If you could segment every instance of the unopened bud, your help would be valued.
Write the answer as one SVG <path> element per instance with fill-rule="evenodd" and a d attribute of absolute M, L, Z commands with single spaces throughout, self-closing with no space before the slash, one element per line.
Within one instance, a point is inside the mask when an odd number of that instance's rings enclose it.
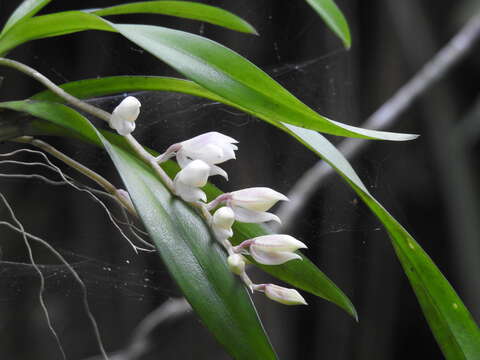
<path fill-rule="evenodd" d="M 289 288 L 285 288 L 274 284 L 265 284 L 264 289 L 265 295 L 270 299 L 277 302 L 287 305 L 307 305 L 307 303 L 303 297 L 301 296 L 299 292 L 294 289 Z"/>
<path fill-rule="evenodd" d="M 238 275 L 244 273 L 245 269 L 245 258 L 240 254 L 233 254 L 229 256 L 227 260 L 230 270 L 234 273 Z"/>

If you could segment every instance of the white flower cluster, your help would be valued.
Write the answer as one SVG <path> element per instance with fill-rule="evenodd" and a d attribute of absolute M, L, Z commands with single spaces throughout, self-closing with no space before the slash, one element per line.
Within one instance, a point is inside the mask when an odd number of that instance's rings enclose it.
<path fill-rule="evenodd" d="M 241 277 L 244 282 L 253 291 L 263 292 L 269 298 L 280 303 L 291 305 L 306 304 L 304 298 L 295 290 L 272 284 L 254 284 L 245 272 L 245 267 L 249 260 L 244 256 L 249 256 L 257 263 L 265 265 L 278 265 L 295 260 L 302 260 L 301 256 L 296 253 L 297 249 L 307 248 L 305 244 L 289 235 L 265 235 L 246 240 L 237 246 L 232 246 L 229 240 L 233 235 L 232 227 L 235 221 L 250 223 L 261 223 L 271 221 L 281 222 L 279 217 L 267 211 L 280 200 L 287 202 L 288 198 L 284 195 L 267 187 L 254 187 L 223 194 L 208 204 L 206 195 L 201 188 L 206 185 L 209 176 L 219 175 L 228 180 L 228 174 L 217 165 L 235 158 L 235 152 L 238 148 L 236 140 L 230 137 L 217 132 L 209 132 L 185 141 L 171 145 L 166 152 L 155 159 L 159 164 L 175 156 L 177 161 L 181 168 L 173 180 L 173 191 L 185 201 L 200 204 L 205 208 L 211 228 L 216 238 L 226 249 L 229 255 L 227 260 L 230 270 Z M 114 110 L 110 119 L 110 127 L 123 136 L 129 135 L 135 128 L 135 121 L 139 115 L 141 103 L 135 98 L 128 95 Z M 212 217 L 208 212 L 216 209 Z"/>
<path fill-rule="evenodd" d="M 217 209 L 209 221 L 212 230 L 217 239 L 229 251 L 228 264 L 232 272 L 240 276 L 252 290 L 264 292 L 266 296 L 273 300 L 287 305 L 306 304 L 305 300 L 296 290 L 285 288 L 272 284 L 253 284 L 245 273 L 245 267 L 248 261 L 244 254 L 252 257 L 257 263 L 267 265 L 279 265 L 289 261 L 303 259 L 295 251 L 302 248 L 307 248 L 305 244 L 289 235 L 269 235 L 256 237 L 245 241 L 237 246 L 232 246 L 229 240 L 233 235 L 232 227 L 235 221 L 250 223 L 261 223 L 269 221 L 281 222 L 277 216 L 267 211 L 280 200 L 287 201 L 288 197 L 267 187 L 254 187 L 223 194 L 205 206 L 209 210 Z M 173 181 L 175 193 L 187 202 L 206 201 L 206 195 L 201 189 L 207 182 L 209 176 L 220 175 L 228 179 L 227 173 L 217 165 L 235 158 L 237 140 L 217 132 L 209 132 L 170 146 L 165 153 L 158 157 L 159 162 L 175 156 L 181 168 Z"/>

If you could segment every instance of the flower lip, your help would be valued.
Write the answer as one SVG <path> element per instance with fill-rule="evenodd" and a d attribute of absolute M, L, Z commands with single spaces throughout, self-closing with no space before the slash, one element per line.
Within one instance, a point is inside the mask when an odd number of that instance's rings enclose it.
<path fill-rule="evenodd" d="M 208 164 L 201 160 L 195 160 L 190 162 L 187 166 L 178 173 L 175 179 L 176 180 L 190 186 L 198 187 L 202 187 L 206 185 L 209 176 L 210 168 Z"/>
<path fill-rule="evenodd" d="M 209 165 L 200 160 L 195 160 L 190 163 L 184 168 L 178 172 L 173 181 L 175 193 L 186 201 L 195 201 L 199 200 L 206 201 L 207 199 L 205 193 L 198 187 L 203 187 L 207 182 L 210 170 Z"/>

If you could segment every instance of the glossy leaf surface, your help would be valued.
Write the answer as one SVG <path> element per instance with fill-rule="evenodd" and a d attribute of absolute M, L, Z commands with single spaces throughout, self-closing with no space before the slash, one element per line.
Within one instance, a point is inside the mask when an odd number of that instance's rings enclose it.
<path fill-rule="evenodd" d="M 26 42 L 33 40 L 46 38 L 68 34 L 88 30 L 93 30 L 114 31 L 111 27 L 100 18 L 94 15 L 84 12 L 76 11 L 63 12 L 33 17 L 17 24 L 14 29 L 5 33 L 0 39 L 0 54 L 2 56 L 12 49 Z"/>
<path fill-rule="evenodd" d="M 300 262 L 292 262 L 276 266 L 257 265 L 265 271 L 279 279 L 334 303 L 343 309 L 355 318 L 357 318 L 356 310 L 346 295 L 314 264 L 301 254 L 304 260 Z M 97 97 L 99 89 L 103 89 L 105 95 L 119 92 L 133 91 L 138 85 L 135 81 L 131 82 L 127 77 L 119 77 L 120 81 L 126 85 L 119 91 L 119 84 L 114 82 L 110 79 L 95 79 L 82 81 L 82 86 L 77 82 L 67 84 L 63 87 L 69 90 L 73 95 L 91 97 L 94 93 Z M 70 136 L 74 136 L 80 139 L 94 144 L 98 146 L 102 146 L 95 134 L 72 117 L 69 122 L 56 122 L 60 129 L 49 127 L 44 123 L 34 123 L 31 132 L 38 134 L 48 134 Z M 256 224 L 235 223 L 235 236 L 232 241 L 237 244 L 244 240 L 257 236 L 267 234 L 266 230 Z M 43 102 L 19 101 L 20 102 L 0 103 L 0 107 L 27 112 L 35 116 L 45 119 Z M 103 132 L 109 141 L 124 149 L 128 149 L 121 137 L 108 132 Z M 213 199 L 223 192 L 209 183 L 204 189 L 209 199 Z M 173 178 L 179 168 L 176 163 L 170 161 L 162 165 L 168 174 Z M 53 96 L 49 96 L 50 92 L 43 92 L 33 98 L 49 98 L 54 101 L 60 100 Z M 188 81 L 180 80 L 180 84 L 182 89 L 189 83 L 195 87 L 196 85 Z M 54 122 L 63 116 L 58 115 L 49 120 Z M 167 78 L 168 84 L 172 85 L 175 79 Z M 153 81 L 150 85 L 163 83 Z M 148 80 L 163 80 L 149 77 Z M 56 110 L 52 107 L 50 113 Z M 68 131 L 62 133 L 62 128 Z M 107 84 L 114 84 L 110 88 Z M 128 84 L 135 86 L 130 88 Z"/>
<path fill-rule="evenodd" d="M 93 10 L 92 13 L 100 16 L 117 15 L 139 13 L 151 13 L 174 16 L 184 18 L 201 21 L 217 25 L 237 31 L 246 33 L 257 34 L 256 30 L 246 21 L 230 12 L 217 7 L 212 6 L 196 2 L 184 1 L 149 1 L 124 4 L 119 5 L 97 10 Z"/>
<path fill-rule="evenodd" d="M 158 90 L 180 92 L 205 97 L 217 101 L 227 102 L 190 81 L 180 79 L 159 77 L 121 76 L 108 78 L 84 80 L 65 84 L 60 86 L 73 95 L 82 98 L 86 98 L 104 95 L 145 90 L 160 91 Z M 302 254 L 304 261 L 287 263 L 279 266 L 269 266 L 257 265 L 270 274 L 292 285 L 337 304 L 351 315 L 357 319 L 356 310 L 346 295 L 322 272 Z M 237 244 L 244 240 L 257 236 L 269 234 L 264 228 L 256 224 L 235 223 L 235 235 L 232 241 Z M 63 101 L 50 91 L 45 91 L 32 97 L 32 99 L 55 101 Z M 208 198 L 213 199 L 222 192 L 212 185 L 208 185 L 205 189 Z M 172 178 L 178 170 L 178 167 L 170 162 L 163 166 Z"/>
<path fill-rule="evenodd" d="M 193 81 L 214 93 L 272 123 L 279 121 L 335 135 L 353 137 L 380 139 L 398 141 L 414 139 L 416 135 L 392 133 L 358 128 L 333 121 L 321 116 L 300 101 L 269 76 L 253 64 L 235 52 L 215 42 L 197 35 L 161 27 L 145 25 L 131 25 L 111 24 L 116 30 L 136 44 L 154 55 Z"/>
<path fill-rule="evenodd" d="M 302 143 L 333 166 L 338 173 L 346 180 L 359 196 L 372 210 L 384 225 L 388 232 L 397 255 L 408 277 L 434 335 L 447 359 L 475 359 L 476 354 L 480 353 L 480 334 L 477 326 L 468 310 L 449 283 L 430 258 L 413 238 L 372 196 L 351 166 L 341 153 L 326 139 L 316 132 L 285 124 L 277 123 L 278 127 L 295 137 Z M 247 233 L 251 230 L 246 228 Z"/>
<path fill-rule="evenodd" d="M 0 38 L 6 32 L 20 22 L 29 18 L 34 15 L 49 3 L 52 0 L 24 0 L 15 10 L 11 15 L 5 24 L 1 33 L 0 34 Z"/>
<path fill-rule="evenodd" d="M 395 133 L 364 129 L 340 123 L 323 117 L 304 104 L 264 72 L 246 59 L 233 51 L 215 42 L 200 36 L 181 31 L 156 26 L 142 25 L 129 25 L 113 24 L 103 20 L 95 15 L 74 11 L 33 18 L 21 24 L 23 27 L 16 37 L 3 39 L 0 43 L 0 54 L 25 41 L 90 29 L 110 31 L 117 31 L 144 49 L 148 51 L 184 75 L 215 94 L 271 123 L 279 121 L 335 135 L 353 137 L 399 141 L 415 139 L 416 135 Z"/>
<path fill-rule="evenodd" d="M 322 18 L 330 29 L 341 39 L 344 44 L 345 48 L 350 48 L 351 44 L 351 37 L 349 27 L 347 22 L 342 12 L 337 6 L 333 0 L 306 0 L 313 8 Z"/>
<path fill-rule="evenodd" d="M 226 255 L 213 238 L 207 226 L 197 213 L 182 201 L 172 196 L 149 169 L 134 156 L 118 146 L 111 143 L 98 133 L 83 116 L 67 106 L 54 103 L 28 101 L 1 103 L 0 107 L 24 111 L 57 125 L 76 132 L 82 137 L 104 145 L 110 155 L 126 186 L 138 212 L 170 273 L 176 281 L 187 299 L 205 324 L 234 359 L 277 359 L 275 354 L 259 320 L 254 307 L 245 289 L 236 276 L 230 272 L 226 263 Z"/>
<path fill-rule="evenodd" d="M 472 316 L 448 281 L 426 253 L 415 240 L 368 191 L 351 166 L 341 153 L 322 135 L 312 131 L 284 124 L 285 130 L 326 161 L 346 180 L 360 197 L 385 226 L 397 255 L 421 306 L 422 310 L 437 341 L 447 359 L 477 359 L 480 352 L 480 331 Z"/>

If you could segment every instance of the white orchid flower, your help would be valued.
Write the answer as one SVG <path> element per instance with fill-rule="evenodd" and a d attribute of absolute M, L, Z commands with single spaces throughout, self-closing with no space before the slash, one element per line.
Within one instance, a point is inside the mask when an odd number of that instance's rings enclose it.
<path fill-rule="evenodd" d="M 185 168 L 178 172 L 173 182 L 175 193 L 184 200 L 190 202 L 201 200 L 206 201 L 207 199 L 205 193 L 199 188 L 205 186 L 207 182 L 210 171 L 210 166 L 202 160 L 194 160 L 188 164 Z"/>
<path fill-rule="evenodd" d="M 222 169 L 216 165 L 235 158 L 235 152 L 238 148 L 235 144 L 239 142 L 234 139 L 218 132 L 208 132 L 177 144 L 173 149 L 176 149 L 176 158 L 179 165 L 183 168 L 189 164 L 192 160 L 201 160 L 208 164 L 211 168 L 210 172 L 210 176 L 216 175 L 220 175 L 228 180 L 228 174 Z"/>
<path fill-rule="evenodd" d="M 211 225 L 212 229 L 216 236 L 220 241 L 230 238 L 233 234 L 232 226 L 235 220 L 235 216 L 234 211 L 227 207 L 220 207 L 214 214 L 211 221 Z"/>
<path fill-rule="evenodd" d="M 109 124 L 111 128 L 116 130 L 119 135 L 125 136 L 129 134 L 134 131 L 135 127 L 135 122 L 140 112 L 141 102 L 140 104 L 139 100 L 132 96 L 128 96 L 114 109 L 110 118 Z"/>
<path fill-rule="evenodd" d="M 265 212 L 268 210 L 279 201 L 288 201 L 288 198 L 284 195 L 272 189 L 265 187 L 254 187 L 232 192 L 231 192 L 226 201 L 227 206 L 231 207 L 235 214 L 235 219 L 238 221 L 248 223 L 259 223 L 273 220 L 279 223 L 281 222 L 277 216 L 271 213 Z"/>
<path fill-rule="evenodd" d="M 274 235 L 269 235 L 261 236 L 244 241 L 241 244 L 234 248 L 234 251 L 244 253 L 248 248 L 248 254 L 250 254 L 256 262 L 267 265 L 279 265 L 289 261 L 297 259 L 302 260 L 301 256 L 294 252 L 299 249 L 306 248 L 308 247 L 302 242 L 289 235 L 280 235 L 276 234 Z"/>
<path fill-rule="evenodd" d="M 274 284 L 263 284 L 259 285 L 255 285 L 254 289 L 258 291 L 263 291 L 268 298 L 274 301 L 287 305 L 307 305 L 307 303 L 300 293 L 294 289 L 282 287 Z"/>

